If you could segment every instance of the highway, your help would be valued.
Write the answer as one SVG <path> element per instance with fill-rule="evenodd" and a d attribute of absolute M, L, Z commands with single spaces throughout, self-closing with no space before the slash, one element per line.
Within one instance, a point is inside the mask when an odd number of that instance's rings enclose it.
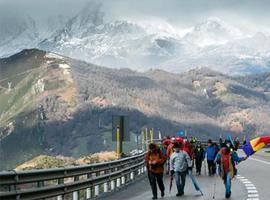
<path fill-rule="evenodd" d="M 247 160 L 243 162 L 238 165 L 238 171 L 239 175 L 232 181 L 232 195 L 231 200 L 270 200 L 270 153 L 265 153 L 262 151 L 255 154 Z M 173 188 L 171 192 L 169 192 L 169 177 L 165 175 L 164 177 L 165 185 L 165 195 L 164 200 L 169 199 L 173 200 L 176 199 L 183 199 L 187 200 L 191 199 L 198 200 L 214 200 L 212 199 L 221 200 L 225 200 L 224 191 L 224 186 L 222 181 L 220 177 L 216 176 L 212 177 L 207 176 L 206 172 L 205 165 L 203 165 L 202 170 L 202 176 L 195 176 L 204 194 L 202 197 L 194 188 L 189 177 L 187 179 L 185 191 L 185 195 L 181 197 L 175 197 L 176 191 L 175 182 L 173 182 Z M 149 184 L 148 179 L 144 179 L 130 185 L 125 189 L 109 195 L 101 199 L 112 199 L 143 200 L 152 199 L 151 189 Z M 238 155 L 242 156 L 244 155 L 240 150 Z M 160 194 L 159 197 L 161 199 Z"/>

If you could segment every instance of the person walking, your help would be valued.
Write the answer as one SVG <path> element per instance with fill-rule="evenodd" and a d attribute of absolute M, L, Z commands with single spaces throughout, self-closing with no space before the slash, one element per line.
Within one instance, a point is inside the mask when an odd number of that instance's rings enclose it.
<path fill-rule="evenodd" d="M 170 158 L 171 156 L 174 152 L 174 146 L 177 142 L 175 137 L 173 137 L 170 139 L 170 143 L 167 148 L 167 155 L 166 153 L 167 157 L 167 170 L 166 174 L 168 174 L 170 171 Z"/>
<path fill-rule="evenodd" d="M 213 176 L 211 175 L 215 174 L 215 169 L 214 162 L 217 152 L 217 151 L 211 139 L 209 139 L 208 142 L 208 147 L 207 147 L 205 152 L 207 160 L 208 168 L 208 170 L 209 176 Z"/>
<path fill-rule="evenodd" d="M 238 157 L 237 153 L 231 152 L 229 147 L 225 146 L 226 147 L 222 147 L 218 154 L 215 160 L 215 162 L 219 165 L 218 170 L 221 177 L 224 183 L 225 189 L 225 198 L 227 198 L 227 199 L 231 197 L 231 182 L 232 178 L 236 175 L 236 164 L 246 159 L 245 157 Z"/>
<path fill-rule="evenodd" d="M 205 155 L 204 149 L 201 145 L 201 143 L 198 143 L 195 149 L 194 153 L 195 157 L 195 161 L 196 171 L 197 175 L 201 175 L 201 169 L 202 163 L 204 159 L 204 155 Z"/>
<path fill-rule="evenodd" d="M 149 145 L 149 151 L 146 153 L 145 160 L 147 166 L 150 184 L 151 186 L 153 196 L 152 199 L 157 199 L 157 183 L 161 193 L 161 197 L 164 197 L 165 193 L 164 194 L 165 189 L 163 181 L 164 165 L 166 161 L 166 158 L 162 151 L 162 150 L 159 149 L 156 144 L 152 143 L 150 144 Z"/>
<path fill-rule="evenodd" d="M 174 148 L 174 152 L 171 157 L 170 160 L 171 172 L 171 176 L 175 175 L 176 184 L 177 188 L 177 192 L 176 196 L 180 196 L 184 195 L 184 191 L 186 176 L 188 172 L 188 170 L 191 170 L 192 168 L 192 163 L 190 157 L 185 151 L 181 150 L 182 148 L 182 143 L 175 143 Z"/>

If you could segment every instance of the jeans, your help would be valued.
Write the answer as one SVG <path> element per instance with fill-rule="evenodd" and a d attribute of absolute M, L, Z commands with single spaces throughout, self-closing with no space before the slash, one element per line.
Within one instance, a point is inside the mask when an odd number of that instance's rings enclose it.
<path fill-rule="evenodd" d="M 231 194 L 231 174 L 232 173 L 228 172 L 224 174 L 224 180 L 225 190 L 225 194 Z"/>
<path fill-rule="evenodd" d="M 162 194 L 163 192 L 164 194 L 165 189 L 163 181 L 163 173 L 154 173 L 150 172 L 150 178 L 151 182 L 150 183 L 152 190 L 153 197 L 157 197 L 157 183 L 159 187 L 159 188 Z"/>
<path fill-rule="evenodd" d="M 176 183 L 177 189 L 179 194 L 183 194 L 184 192 L 185 183 L 186 177 L 187 172 L 186 171 L 184 172 L 178 172 L 178 170 L 175 174 Z"/>

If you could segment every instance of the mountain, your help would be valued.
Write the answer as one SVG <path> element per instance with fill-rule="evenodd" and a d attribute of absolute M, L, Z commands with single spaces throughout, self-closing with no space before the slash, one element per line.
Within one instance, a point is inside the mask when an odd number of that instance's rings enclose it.
<path fill-rule="evenodd" d="M 145 71 L 152 69 L 159 69 L 179 73 L 183 72 L 199 67 L 207 67 L 226 74 L 239 75 L 256 73 L 269 71 L 270 55 L 270 38 L 269 34 L 261 32 L 255 33 L 249 33 L 238 27 L 236 27 L 217 17 L 210 17 L 190 27 L 180 30 L 168 23 L 162 21 L 154 22 L 145 20 L 141 21 L 115 20 L 109 19 L 104 11 L 101 3 L 91 1 L 79 12 L 75 16 L 69 17 L 64 16 L 48 17 L 43 23 L 26 15 L 21 18 L 16 17 L 8 13 L 0 14 L 0 24 L 1 26 L 0 35 L 2 39 L 0 43 L 0 57 L 5 57 L 16 53 L 26 48 L 38 48 L 47 51 L 55 52 L 65 56 L 108 67 L 115 68 L 130 68 L 134 70 Z"/>
<path fill-rule="evenodd" d="M 180 74 L 175 74 L 160 70 L 150 70 L 144 73 L 125 69 L 114 69 L 102 67 L 66 57 L 61 55 L 36 49 L 30 49 L 0 60 L 0 169 L 8 169 L 13 168 L 18 164 L 39 155 L 58 155 L 78 157 L 103 150 L 113 150 L 115 144 L 111 142 L 111 116 L 117 114 L 125 114 L 129 115 L 132 138 L 127 147 L 136 149 L 135 135 L 140 133 L 141 129 L 145 127 L 155 127 L 155 133 L 159 130 L 164 135 L 176 134 L 180 130 L 186 129 L 191 134 L 203 139 L 218 138 L 220 134 L 232 133 L 241 137 L 246 134 L 249 138 L 256 134 L 263 134 L 270 128 L 269 119 L 269 91 L 260 89 L 264 86 L 267 89 L 267 75 L 256 75 L 262 78 L 258 84 L 246 84 L 250 80 L 258 80 L 252 77 L 233 78 L 207 68 L 199 68 Z"/>
<path fill-rule="evenodd" d="M 226 73 L 231 74 L 245 74 L 269 71 L 269 63 L 270 59 L 269 55 L 270 37 L 262 33 L 250 35 L 232 26 L 218 18 L 210 18 L 203 22 L 198 24 L 191 28 L 183 34 L 172 29 L 154 29 L 150 26 L 146 26 L 142 23 L 138 23 L 126 21 L 104 22 L 103 15 L 100 5 L 95 7 L 92 3 L 84 11 L 69 21 L 65 28 L 50 38 L 43 41 L 39 47 L 43 49 L 60 53 L 73 58 L 77 58 L 100 65 L 111 67 L 127 67 L 138 70 L 157 69 L 161 69 L 173 72 L 183 72 L 196 67 L 206 67 Z M 85 14 L 91 9 L 90 16 Z"/>
<path fill-rule="evenodd" d="M 226 44 L 228 42 L 234 40 L 241 39 L 246 36 L 238 29 L 230 25 L 218 18 L 208 18 L 206 21 L 201 23 L 194 26 L 191 31 L 186 34 L 183 39 L 200 47 L 202 47 L 214 45 L 214 46 Z"/>

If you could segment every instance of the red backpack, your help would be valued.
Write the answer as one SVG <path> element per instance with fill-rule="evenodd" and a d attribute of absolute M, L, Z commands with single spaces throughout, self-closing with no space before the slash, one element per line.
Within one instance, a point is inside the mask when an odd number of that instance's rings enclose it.
<path fill-rule="evenodd" d="M 231 158 L 231 154 L 229 154 L 225 155 L 227 154 L 221 156 L 221 165 L 223 169 L 223 172 L 226 173 L 229 171 L 230 171 Z"/>

